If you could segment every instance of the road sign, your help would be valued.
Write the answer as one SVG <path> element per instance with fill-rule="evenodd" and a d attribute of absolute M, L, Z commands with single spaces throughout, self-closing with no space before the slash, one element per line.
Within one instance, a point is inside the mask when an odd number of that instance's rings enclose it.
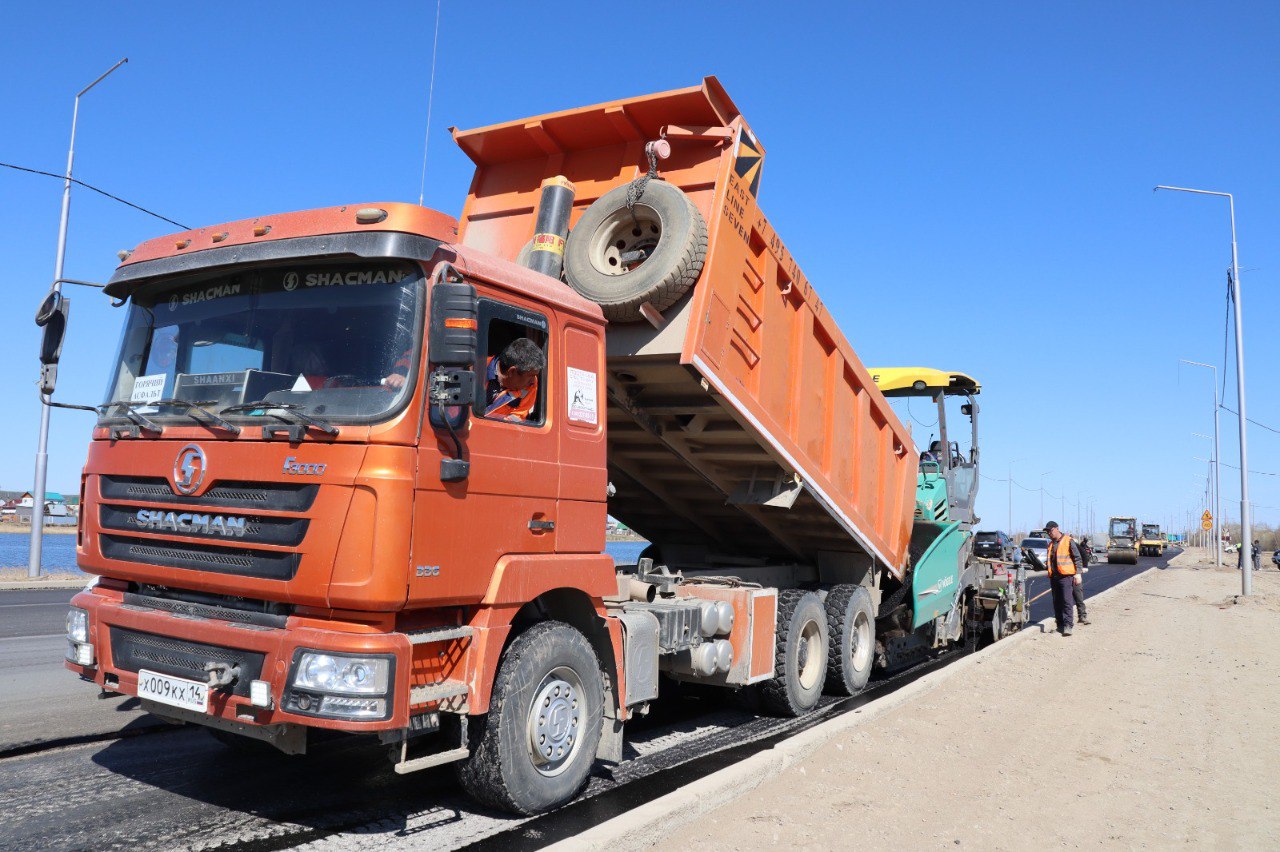
<path fill-rule="evenodd" d="M 1201 526 L 1202 530 L 1209 531 L 1213 529 L 1213 525 L 1211 520 L 1203 520 Z"/>
<path fill-rule="evenodd" d="M 1202 521 L 1207 522 L 1211 522 L 1213 518 L 1211 513 L 1206 509 L 1202 515 Z"/>

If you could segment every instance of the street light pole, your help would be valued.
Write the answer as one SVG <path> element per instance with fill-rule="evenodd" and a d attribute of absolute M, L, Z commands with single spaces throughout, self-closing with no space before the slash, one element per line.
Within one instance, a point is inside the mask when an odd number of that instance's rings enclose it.
<path fill-rule="evenodd" d="M 1008 463 L 1008 532 L 1011 537 L 1014 531 L 1012 519 L 1012 488 L 1013 484 L 1012 473 L 1012 464 L 1024 460 L 1024 458 L 1012 460 Z"/>
<path fill-rule="evenodd" d="M 1043 528 L 1044 522 L 1044 477 L 1054 471 L 1052 471 L 1040 473 L 1040 485 L 1039 489 L 1040 493 L 1040 514 L 1039 523 Z"/>
<path fill-rule="evenodd" d="M 1220 406 L 1216 366 L 1184 359 L 1180 359 L 1182 363 L 1210 368 L 1213 372 L 1214 454 L 1214 494 L 1213 503 L 1215 546 L 1215 564 L 1220 567 L 1222 563 L 1221 541 L 1222 535 L 1221 521 L 1220 462 L 1219 414 Z"/>
<path fill-rule="evenodd" d="M 47 396 L 42 395 L 41 414 L 33 491 L 32 522 L 29 551 L 28 576 L 33 578 L 40 576 L 41 570 L 45 491 L 47 478 L 47 450 L 50 413 Z M 74 100 L 70 142 L 68 151 L 57 242 L 53 290 L 60 291 L 64 265 L 69 216 L 75 140 L 80 98 L 91 89 L 122 65 L 128 62 L 127 57 L 119 61 L 78 93 Z"/>
<path fill-rule="evenodd" d="M 1241 581 L 1242 596 L 1251 596 L 1252 559 L 1245 548 L 1251 547 L 1252 541 L 1250 506 L 1248 494 L 1247 431 L 1247 415 L 1242 323 L 1242 299 L 1239 275 L 1237 242 L 1233 195 L 1229 193 L 1160 185 L 1155 188 L 1221 197 L 1228 199 L 1231 231 L 1232 292 L 1234 307 L 1237 391 L 1239 409 L 1238 418 L 1241 489 Z"/>

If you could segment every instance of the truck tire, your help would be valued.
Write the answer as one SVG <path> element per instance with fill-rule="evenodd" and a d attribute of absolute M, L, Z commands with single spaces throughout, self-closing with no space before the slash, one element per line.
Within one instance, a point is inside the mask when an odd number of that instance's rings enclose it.
<path fill-rule="evenodd" d="M 825 608 L 830 633 L 829 637 L 826 682 L 826 691 L 831 694 L 844 695 L 856 695 L 864 689 L 869 679 L 874 659 L 875 644 L 874 625 L 875 617 L 869 592 L 862 586 L 847 584 L 834 586 L 827 594 Z"/>
<path fill-rule="evenodd" d="M 457 774 L 462 787 L 479 802 L 525 816 L 547 811 L 571 799 L 586 782 L 597 752 L 603 716 L 603 689 L 599 661 L 586 637 L 564 622 L 550 621 L 537 624 L 518 636 L 504 652 L 493 687 L 489 713 L 470 719 L 471 756 L 457 765 Z"/>
<path fill-rule="evenodd" d="M 794 589 L 779 591 L 775 648 L 775 678 L 760 684 L 761 705 L 774 715 L 799 716 L 813 709 L 820 700 L 826 676 L 829 628 L 822 600 L 817 593 Z"/>
<path fill-rule="evenodd" d="M 626 206 L 628 186 L 617 187 L 597 200 L 584 213 L 568 237 L 564 259 L 565 279 L 574 290 L 601 307 L 606 318 L 614 322 L 633 322 L 642 319 L 640 307 L 647 302 L 660 312 L 674 304 L 695 282 L 702 269 L 707 249 L 707 226 L 701 214 L 680 189 L 662 180 L 651 180 L 631 211 Z M 622 254 L 639 250 L 647 253 L 638 263 L 623 264 Z"/>

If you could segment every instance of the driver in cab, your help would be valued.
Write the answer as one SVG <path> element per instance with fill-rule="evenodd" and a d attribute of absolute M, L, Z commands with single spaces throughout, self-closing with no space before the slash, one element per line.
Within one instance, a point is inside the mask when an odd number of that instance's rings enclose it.
<path fill-rule="evenodd" d="M 545 354 L 535 343 L 527 338 L 516 338 L 499 355 L 490 357 L 486 363 L 485 417 L 513 422 L 525 422 L 536 405 L 539 391 L 538 377 L 546 365 Z M 406 382 L 409 362 L 407 354 L 397 362 L 390 374 L 382 379 L 382 385 L 392 389 L 400 389 Z"/>
<path fill-rule="evenodd" d="M 516 338 L 500 354 L 489 358 L 486 367 L 486 404 L 484 417 L 524 423 L 536 405 L 539 390 L 538 376 L 546 366 L 546 359 L 542 350 L 532 341 L 527 338 Z"/>

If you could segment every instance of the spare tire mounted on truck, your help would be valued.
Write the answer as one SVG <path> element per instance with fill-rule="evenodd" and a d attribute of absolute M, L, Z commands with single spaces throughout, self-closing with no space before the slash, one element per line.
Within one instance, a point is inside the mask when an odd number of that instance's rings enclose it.
<path fill-rule="evenodd" d="M 578 293 L 600 305 L 607 319 L 614 322 L 632 322 L 642 319 L 641 306 L 647 302 L 659 313 L 674 305 L 696 281 L 704 264 L 708 239 L 706 222 L 682 190 L 662 180 L 650 180 L 632 207 L 627 206 L 630 185 L 620 186 L 602 196 L 585 211 L 567 239 L 564 262 L 566 280 Z"/>

